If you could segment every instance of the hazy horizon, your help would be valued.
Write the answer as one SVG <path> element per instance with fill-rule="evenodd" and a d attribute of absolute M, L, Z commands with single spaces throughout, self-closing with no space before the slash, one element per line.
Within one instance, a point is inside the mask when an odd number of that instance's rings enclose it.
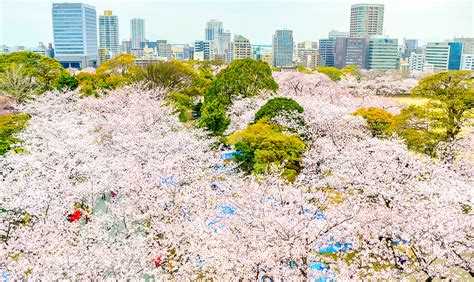
<path fill-rule="evenodd" d="M 233 35 L 240 34 L 248 38 L 252 44 L 270 44 L 272 35 L 276 29 L 288 28 L 294 31 L 295 42 L 325 38 L 330 30 L 349 31 L 350 5 L 361 3 L 380 3 L 385 5 L 384 34 L 400 40 L 404 38 L 419 39 L 421 43 L 451 39 L 456 36 L 473 37 L 474 23 L 473 24 L 474 7 L 473 0 L 454 0 L 418 1 L 400 0 L 374 1 L 370 0 L 360 1 L 337 0 L 309 1 L 276 1 L 260 0 L 256 2 L 223 0 L 218 2 L 190 0 L 184 1 L 162 1 L 142 0 L 135 2 L 121 0 L 108 3 L 102 0 L 66 1 L 36 0 L 0 0 L 0 45 L 34 47 L 41 41 L 46 44 L 53 41 L 51 11 L 52 3 L 71 2 L 80 2 L 95 6 L 98 15 L 102 14 L 103 10 L 112 10 L 119 18 L 120 41 L 130 38 L 130 19 L 136 17 L 145 19 L 145 29 L 147 40 L 165 39 L 172 43 L 191 43 L 195 40 L 204 39 L 205 22 L 211 18 L 223 21 L 224 29 L 231 31 Z"/>

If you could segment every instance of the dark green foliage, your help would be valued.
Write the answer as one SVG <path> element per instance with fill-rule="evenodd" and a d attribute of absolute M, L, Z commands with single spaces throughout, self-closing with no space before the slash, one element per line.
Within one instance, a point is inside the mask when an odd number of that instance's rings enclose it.
<path fill-rule="evenodd" d="M 230 119 L 226 115 L 225 107 L 216 100 L 208 103 L 207 102 L 207 106 L 202 108 L 202 113 L 201 125 L 206 127 L 210 131 L 212 135 L 217 136 L 222 135 L 225 131 L 230 123 Z"/>
<path fill-rule="evenodd" d="M 12 149 L 12 145 L 13 145 L 22 141 L 17 138 L 13 136 L 20 131 L 27 123 L 30 118 L 28 114 L 8 114 L 0 116 L 0 156 Z M 15 151 L 22 151 L 19 149 Z"/>
<path fill-rule="evenodd" d="M 302 106 L 298 104 L 295 100 L 290 98 L 278 97 L 269 100 L 266 104 L 261 107 L 255 115 L 255 122 L 261 119 L 266 117 L 270 119 L 284 112 L 288 113 L 289 112 L 294 112 L 303 113 L 304 110 Z"/>
<path fill-rule="evenodd" d="M 278 85 L 274 80 L 272 76 L 272 71 L 268 64 L 260 60 L 246 59 L 234 60 L 229 66 L 218 73 L 215 79 L 208 89 L 204 99 L 204 103 L 202 109 L 202 116 L 201 125 L 205 126 L 211 131 L 213 135 L 218 135 L 223 133 L 230 122 L 225 113 L 228 106 L 232 103 L 232 99 L 239 96 L 246 97 L 258 95 L 262 91 L 267 91 L 276 92 L 278 89 Z"/>
<path fill-rule="evenodd" d="M 68 73 L 62 73 L 59 78 L 56 85 L 56 88 L 59 89 L 75 90 L 79 85 L 79 83 L 75 76 L 73 76 Z"/>

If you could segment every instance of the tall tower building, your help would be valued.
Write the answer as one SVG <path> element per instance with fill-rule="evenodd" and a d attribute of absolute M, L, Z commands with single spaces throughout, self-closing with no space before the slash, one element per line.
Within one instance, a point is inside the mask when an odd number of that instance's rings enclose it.
<path fill-rule="evenodd" d="M 350 37 L 369 37 L 375 35 L 383 35 L 384 8 L 384 4 L 357 4 L 351 6 L 350 31 Z"/>
<path fill-rule="evenodd" d="M 92 67 L 96 66 L 98 57 L 97 30 L 97 20 L 95 7 L 80 3 L 53 3 L 52 8 L 53 33 L 55 49 L 55 57 L 64 67 L 69 68 L 69 67 L 78 68 Z"/>
<path fill-rule="evenodd" d="M 273 36 L 273 67 L 287 67 L 293 65 L 293 50 L 294 46 L 293 37 L 293 30 L 277 30 Z"/>
<path fill-rule="evenodd" d="M 105 49 L 107 57 L 112 57 L 119 52 L 119 31 L 118 16 L 112 15 L 112 11 L 106 10 L 103 15 L 99 16 L 99 49 Z"/>
<path fill-rule="evenodd" d="M 448 44 L 450 48 L 449 60 L 448 65 L 448 69 L 449 71 L 454 70 L 460 70 L 461 68 L 461 60 L 463 47 L 463 43 L 461 42 L 448 42 Z"/>
<path fill-rule="evenodd" d="M 223 23 L 220 21 L 216 19 L 212 19 L 207 22 L 205 30 L 205 40 L 208 41 L 213 41 L 218 39 L 218 35 L 222 33 L 223 33 Z"/>
<path fill-rule="evenodd" d="M 143 19 L 138 18 L 134 18 L 132 19 L 131 20 L 131 49 L 141 49 L 142 42 L 145 42 L 145 23 Z"/>

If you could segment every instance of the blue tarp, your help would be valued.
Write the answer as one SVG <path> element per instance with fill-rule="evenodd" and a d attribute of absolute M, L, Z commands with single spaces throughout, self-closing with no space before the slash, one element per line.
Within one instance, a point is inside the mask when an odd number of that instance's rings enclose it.
<path fill-rule="evenodd" d="M 232 151 L 230 152 L 222 153 L 221 155 L 221 159 L 228 160 L 230 160 L 235 159 L 236 155 L 242 156 L 242 152 L 238 151 Z"/>
<path fill-rule="evenodd" d="M 330 245 L 331 246 L 319 250 L 319 254 L 334 253 L 342 251 L 346 252 L 344 251 L 352 250 L 352 244 L 350 243 L 346 243 L 342 244 L 338 243 L 337 243 Z"/>

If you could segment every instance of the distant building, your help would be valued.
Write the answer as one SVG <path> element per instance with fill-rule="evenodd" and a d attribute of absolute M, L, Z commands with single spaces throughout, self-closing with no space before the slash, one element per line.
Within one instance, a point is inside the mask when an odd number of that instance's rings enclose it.
<path fill-rule="evenodd" d="M 55 58 L 55 51 L 53 47 L 52 43 L 48 43 L 47 53 L 47 57 L 48 56 L 52 58 Z"/>
<path fill-rule="evenodd" d="M 353 37 L 345 38 L 341 37 L 336 39 L 335 48 L 335 59 L 334 66 L 337 68 L 343 68 L 348 65 L 354 65 L 361 69 L 367 69 L 367 62 L 368 44 L 366 38 L 357 38 Z"/>
<path fill-rule="evenodd" d="M 415 53 L 418 48 L 418 40 L 416 39 L 404 39 L 404 41 L 403 48 L 404 46 L 403 54 L 402 54 L 404 58 L 410 58 L 411 54 L 414 53 Z"/>
<path fill-rule="evenodd" d="M 251 58 L 252 56 L 252 50 L 250 42 L 248 39 L 240 35 L 236 35 L 232 44 L 232 60 L 242 59 L 247 58 Z"/>
<path fill-rule="evenodd" d="M 39 42 L 38 46 L 37 47 L 33 52 L 42 56 L 48 56 L 48 50 L 46 46 L 45 46 L 43 42 Z"/>
<path fill-rule="evenodd" d="M 398 44 L 398 39 L 393 39 L 381 37 L 373 37 L 368 40 L 368 49 L 367 68 L 370 70 L 380 70 L 382 71 L 395 70 L 399 69 Z"/>
<path fill-rule="evenodd" d="M 376 35 L 383 35 L 384 13 L 384 4 L 357 4 L 351 6 L 350 31 L 350 37 L 368 37 Z"/>
<path fill-rule="evenodd" d="M 229 31 L 224 31 L 226 32 L 221 32 L 218 36 L 216 42 L 217 48 L 216 53 L 220 55 L 224 55 L 225 56 L 229 51 L 229 46 L 231 43 L 231 32 Z"/>
<path fill-rule="evenodd" d="M 156 47 L 155 46 L 158 58 L 159 57 L 164 57 L 168 59 L 166 60 L 170 60 L 173 58 L 172 45 L 168 43 L 165 41 L 163 42 L 157 42 Z"/>
<path fill-rule="evenodd" d="M 293 49 L 294 45 L 293 40 L 293 31 L 289 30 L 277 30 L 273 36 L 273 67 L 289 67 L 293 65 Z"/>
<path fill-rule="evenodd" d="M 334 67 L 335 59 L 335 39 L 320 39 L 319 42 L 319 51 L 318 66 L 323 66 Z"/>
<path fill-rule="evenodd" d="M 103 15 L 99 16 L 99 48 L 106 50 L 106 60 L 114 56 L 119 53 L 119 27 L 118 16 L 112 15 L 112 11 L 106 10 Z"/>
<path fill-rule="evenodd" d="M 469 70 L 474 71 L 474 54 L 463 54 L 461 60 L 461 70 Z"/>
<path fill-rule="evenodd" d="M 98 51 L 98 65 L 102 65 L 104 63 L 108 60 L 107 51 L 107 49 L 103 48 L 99 48 Z"/>
<path fill-rule="evenodd" d="M 425 58 L 425 62 L 434 66 L 434 72 L 442 72 L 448 70 L 450 53 L 450 45 L 446 42 L 431 42 L 427 44 L 426 49 Z"/>
<path fill-rule="evenodd" d="M 52 9 L 53 27 L 53 32 L 55 51 L 55 57 L 64 67 L 69 68 L 69 67 L 78 68 L 94 67 L 97 65 L 98 53 L 96 9 L 92 6 L 80 3 L 53 3 Z"/>
<path fill-rule="evenodd" d="M 335 30 L 333 30 L 329 32 L 328 37 L 330 39 L 345 38 L 350 36 L 349 32 L 342 32 Z"/>
<path fill-rule="evenodd" d="M 315 69 L 317 66 L 318 47 L 318 43 L 316 42 L 310 41 L 306 41 L 297 44 L 296 52 L 297 62 L 298 65 L 303 66 L 310 69 Z"/>
<path fill-rule="evenodd" d="M 409 68 L 410 72 L 414 72 L 416 71 L 420 72 L 424 71 L 423 66 L 424 68 L 425 60 L 425 55 L 423 54 L 412 53 L 410 56 L 409 61 Z"/>
<path fill-rule="evenodd" d="M 260 58 L 260 60 L 265 61 L 271 68 L 273 63 L 273 58 L 272 54 L 262 54 Z"/>
<path fill-rule="evenodd" d="M 223 32 L 223 23 L 220 21 L 216 19 L 211 19 L 206 23 L 205 34 L 205 39 L 206 41 L 210 41 L 217 40 L 219 35 L 219 34 Z"/>
<path fill-rule="evenodd" d="M 461 66 L 461 59 L 463 47 L 463 43 L 461 42 L 448 42 L 449 47 L 449 56 L 448 69 L 449 71 L 454 70 L 460 70 Z"/>
<path fill-rule="evenodd" d="M 211 43 L 210 41 L 198 40 L 194 42 L 194 60 L 210 60 L 211 58 L 212 49 L 211 48 Z M 202 53 L 202 57 L 201 55 Z"/>
<path fill-rule="evenodd" d="M 145 23 L 144 19 L 137 18 L 133 18 L 130 22 L 131 38 L 131 49 L 139 49 L 144 47 L 141 47 L 142 42 L 145 42 Z"/>
<path fill-rule="evenodd" d="M 474 38 L 467 38 L 461 37 L 459 38 L 454 38 L 453 42 L 459 42 L 463 43 L 463 54 L 474 54 Z"/>
<path fill-rule="evenodd" d="M 124 40 L 123 42 L 122 40 L 121 52 L 129 54 L 131 54 L 131 41 L 129 40 Z"/>

